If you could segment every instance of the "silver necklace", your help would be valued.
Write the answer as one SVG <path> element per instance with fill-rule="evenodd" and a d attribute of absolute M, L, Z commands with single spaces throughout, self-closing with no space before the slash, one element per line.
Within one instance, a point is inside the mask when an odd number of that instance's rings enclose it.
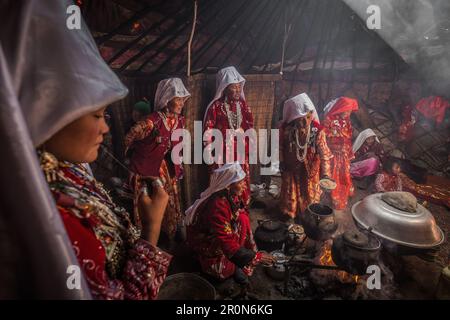
<path fill-rule="evenodd" d="M 298 129 L 294 129 L 295 142 L 294 144 L 296 152 L 296 157 L 299 162 L 303 162 L 305 160 L 307 152 L 307 148 L 310 138 L 310 128 L 308 128 L 306 137 L 305 142 L 302 146 L 300 143 L 298 137 Z M 300 150 L 302 150 L 302 154 L 300 156 Z"/>
<path fill-rule="evenodd" d="M 169 132 L 170 132 L 174 129 L 177 128 L 178 124 L 178 116 L 175 115 L 175 120 L 176 120 L 174 125 L 172 129 L 169 126 L 167 120 L 168 120 L 166 114 L 163 112 L 158 112 L 163 121 L 164 125 Z"/>
<path fill-rule="evenodd" d="M 230 129 L 236 130 L 241 127 L 242 121 L 242 117 L 241 106 L 239 101 L 236 102 L 236 113 L 235 113 L 230 110 L 230 103 L 229 105 L 227 99 L 225 99 L 224 104 L 225 108 L 224 112 L 227 116 L 228 121 Z"/>

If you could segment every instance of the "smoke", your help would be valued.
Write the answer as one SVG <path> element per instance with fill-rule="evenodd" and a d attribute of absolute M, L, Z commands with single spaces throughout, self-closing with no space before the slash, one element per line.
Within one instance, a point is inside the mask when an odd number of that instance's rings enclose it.
<path fill-rule="evenodd" d="M 449 97 L 450 79 L 450 0 L 419 0 L 415 1 L 405 0 L 343 0 L 347 5 L 358 14 L 360 18 L 365 22 L 370 15 L 366 9 L 372 4 L 380 7 L 381 28 L 376 31 L 384 41 L 392 47 L 402 58 L 406 62 L 415 68 L 419 74 L 423 77 L 434 94 Z"/>

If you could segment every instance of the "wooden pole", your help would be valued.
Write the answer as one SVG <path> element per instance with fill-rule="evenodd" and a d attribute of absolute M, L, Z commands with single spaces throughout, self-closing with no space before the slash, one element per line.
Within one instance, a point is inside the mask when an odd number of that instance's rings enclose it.
<path fill-rule="evenodd" d="M 194 35 L 197 18 L 198 0 L 194 0 L 194 14 L 191 32 L 188 44 L 188 60 L 187 73 L 187 77 L 190 77 L 191 73 L 191 48 Z"/>

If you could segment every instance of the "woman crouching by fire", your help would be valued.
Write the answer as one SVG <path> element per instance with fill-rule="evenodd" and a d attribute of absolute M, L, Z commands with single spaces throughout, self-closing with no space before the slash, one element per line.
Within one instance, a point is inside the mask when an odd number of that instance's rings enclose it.
<path fill-rule="evenodd" d="M 212 172 L 210 185 L 186 212 L 187 238 L 188 244 L 197 255 L 203 272 L 219 280 L 223 280 L 233 276 L 235 281 L 242 285 L 248 284 L 248 278 L 253 272 L 254 267 L 261 263 L 268 265 L 273 264 L 274 259 L 271 255 L 257 250 L 253 237 L 248 214 L 242 201 L 242 195 L 246 187 L 246 175 L 239 162 L 225 164 Z"/>

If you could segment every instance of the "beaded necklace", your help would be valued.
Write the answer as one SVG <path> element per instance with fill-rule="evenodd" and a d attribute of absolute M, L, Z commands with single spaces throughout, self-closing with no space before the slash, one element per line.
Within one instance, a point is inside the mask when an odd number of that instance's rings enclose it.
<path fill-rule="evenodd" d="M 74 206 L 64 207 L 68 212 L 80 219 L 91 221 L 91 226 L 96 236 L 100 241 L 105 250 L 107 262 L 106 266 L 108 273 L 112 276 L 117 276 L 123 266 L 127 248 L 133 244 L 140 236 L 140 231 L 132 224 L 127 212 L 122 208 L 115 205 L 110 196 L 101 183 L 97 181 L 94 177 L 90 176 L 82 166 L 64 161 L 59 161 L 51 154 L 47 152 L 38 152 L 41 162 L 41 166 L 45 174 L 47 181 L 52 192 L 64 194 L 70 197 L 74 200 Z"/>
<path fill-rule="evenodd" d="M 232 112 L 230 108 L 230 104 L 228 103 L 228 99 L 226 96 L 224 102 L 223 106 L 226 107 L 224 111 L 222 107 L 222 111 L 227 115 L 227 118 L 230 129 L 236 130 L 240 128 L 242 123 L 242 114 L 240 101 L 236 101 L 236 112 Z"/>

